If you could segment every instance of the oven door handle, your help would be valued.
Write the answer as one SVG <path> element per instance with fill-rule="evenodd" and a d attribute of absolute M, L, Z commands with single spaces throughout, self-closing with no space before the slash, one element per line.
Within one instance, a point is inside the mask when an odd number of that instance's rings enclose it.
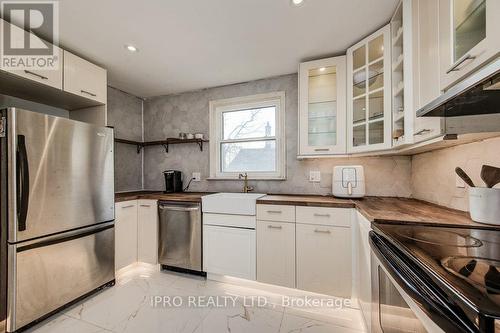
<path fill-rule="evenodd" d="M 398 284 L 438 326 L 445 328 L 444 331 L 462 332 L 473 333 L 478 332 L 476 327 L 470 322 L 465 319 L 466 317 L 461 308 L 447 301 L 440 295 L 437 287 L 432 288 L 435 285 L 430 278 L 425 278 L 419 275 L 405 263 L 405 261 L 392 251 L 383 239 L 373 231 L 370 231 L 370 245 L 375 255 L 379 258 L 380 262 L 391 276 Z"/>

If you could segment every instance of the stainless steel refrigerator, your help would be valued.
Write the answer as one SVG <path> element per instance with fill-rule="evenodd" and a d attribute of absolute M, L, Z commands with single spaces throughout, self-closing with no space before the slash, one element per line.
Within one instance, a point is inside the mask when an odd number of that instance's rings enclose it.
<path fill-rule="evenodd" d="M 71 303 L 103 287 L 114 284 L 114 186 L 113 129 L 14 108 L 1 110 L 2 126 L 0 130 L 0 208 L 1 215 L 0 236 L 0 331 L 13 332 L 42 319 Z"/>

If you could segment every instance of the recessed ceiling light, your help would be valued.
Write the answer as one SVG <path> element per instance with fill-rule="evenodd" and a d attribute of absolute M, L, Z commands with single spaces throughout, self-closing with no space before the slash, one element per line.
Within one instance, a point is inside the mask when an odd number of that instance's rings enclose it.
<path fill-rule="evenodd" d="M 137 52 L 138 50 L 135 46 L 131 45 L 125 45 L 125 47 L 128 51 L 133 52 Z"/>
<path fill-rule="evenodd" d="M 320 69 L 319 67 L 319 71 L 323 72 L 324 71 L 327 69 L 325 67 L 321 67 Z"/>
<path fill-rule="evenodd" d="M 291 0 L 291 3 L 296 6 L 299 6 L 303 4 L 304 2 L 304 0 Z"/>

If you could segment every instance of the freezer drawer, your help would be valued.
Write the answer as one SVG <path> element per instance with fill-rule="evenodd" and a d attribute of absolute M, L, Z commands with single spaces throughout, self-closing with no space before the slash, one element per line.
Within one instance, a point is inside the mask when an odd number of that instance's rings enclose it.
<path fill-rule="evenodd" d="M 9 279 L 9 295 L 7 313 L 7 331 L 12 332 L 42 317 L 68 303 L 114 280 L 114 223 L 106 224 L 84 229 L 77 232 L 70 232 L 48 238 L 44 238 L 36 242 L 26 242 L 9 246 Z"/>
<path fill-rule="evenodd" d="M 201 251 L 202 244 L 201 235 L 202 234 L 200 204 L 178 204 L 161 202 L 158 207 L 159 211 L 159 239 L 158 260 L 160 264 L 169 266 L 197 271 L 202 271 L 202 255 Z"/>

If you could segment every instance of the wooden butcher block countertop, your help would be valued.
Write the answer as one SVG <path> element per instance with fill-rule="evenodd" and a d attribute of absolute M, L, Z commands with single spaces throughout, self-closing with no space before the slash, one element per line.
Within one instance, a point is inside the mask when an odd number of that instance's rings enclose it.
<path fill-rule="evenodd" d="M 417 225 L 439 225 L 453 227 L 472 227 L 486 229 L 500 230 L 500 226 L 482 224 L 472 221 L 468 213 L 461 211 L 448 208 L 423 201 L 407 198 L 385 197 L 367 197 L 360 199 L 342 199 L 331 196 L 299 195 L 268 195 L 257 200 L 257 204 L 276 204 L 302 206 L 314 206 L 348 208 L 355 208 L 372 223 L 414 224 Z"/>
<path fill-rule="evenodd" d="M 201 203 L 201 197 L 204 195 L 210 194 L 212 193 L 198 192 L 189 192 L 169 193 L 165 193 L 157 191 L 136 191 L 138 192 L 133 192 L 115 193 L 115 202 L 127 201 L 132 200 L 142 199 L 161 200 L 167 201 L 186 202 L 190 202 Z"/>
<path fill-rule="evenodd" d="M 360 199 L 346 199 L 336 198 L 332 196 L 304 195 L 270 194 L 257 200 L 257 204 L 284 205 L 325 207 L 350 208 L 355 208 L 372 223 L 395 224 L 432 225 L 455 227 L 471 227 L 485 229 L 500 230 L 500 226 L 482 224 L 472 221 L 468 213 L 448 208 L 423 201 L 407 198 L 385 197 L 367 197 Z M 158 191 L 140 191 L 136 192 L 116 193 L 115 202 L 143 199 L 201 203 L 201 196 L 213 193 L 203 192 L 186 192 L 166 194 Z"/>

